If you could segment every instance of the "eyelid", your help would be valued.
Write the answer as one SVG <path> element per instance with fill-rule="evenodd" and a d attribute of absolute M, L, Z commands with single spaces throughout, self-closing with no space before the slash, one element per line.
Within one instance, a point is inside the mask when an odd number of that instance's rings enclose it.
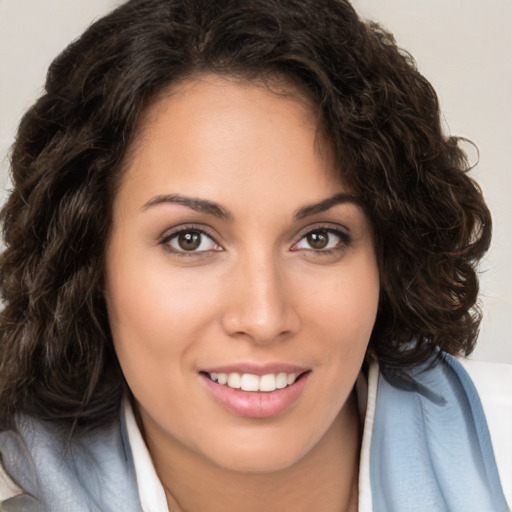
<path fill-rule="evenodd" d="M 330 222 L 322 222 L 309 225 L 301 229 L 296 236 L 295 239 L 298 240 L 302 238 L 308 234 L 308 233 L 320 230 L 324 230 L 336 233 L 340 233 L 345 237 L 350 237 L 350 229 L 343 225 Z"/>

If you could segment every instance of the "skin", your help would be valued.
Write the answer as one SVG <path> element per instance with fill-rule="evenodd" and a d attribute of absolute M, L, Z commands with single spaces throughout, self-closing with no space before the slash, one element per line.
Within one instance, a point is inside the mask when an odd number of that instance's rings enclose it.
<path fill-rule="evenodd" d="M 149 108 L 144 117 L 114 204 L 114 221 L 106 258 L 106 296 L 115 349 L 134 398 L 143 432 L 172 511 L 335 511 L 356 509 L 360 427 L 353 391 L 375 320 L 379 294 L 379 278 L 370 225 L 357 201 L 323 202 L 337 194 L 350 194 L 334 168 L 329 147 L 318 137 L 316 110 L 307 100 L 289 88 L 277 94 L 264 86 L 208 75 L 178 85 Z M 298 399 L 282 413 L 268 418 L 245 418 L 226 410 L 213 398 L 199 370 L 242 362 L 284 362 L 308 368 L 308 379 Z M 183 251 L 175 230 L 204 230 L 198 250 Z M 222 209 L 223 218 L 216 209 L 196 210 L 196 203 L 162 201 L 168 195 L 208 200 Z M 327 248 L 312 248 L 310 232 L 325 236 Z M 304 209 L 319 202 L 323 207 Z"/>

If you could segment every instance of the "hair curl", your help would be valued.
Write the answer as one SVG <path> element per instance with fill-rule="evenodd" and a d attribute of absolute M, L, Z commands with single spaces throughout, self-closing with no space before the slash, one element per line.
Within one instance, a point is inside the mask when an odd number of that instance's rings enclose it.
<path fill-rule="evenodd" d="M 479 189 L 466 172 L 468 165 L 457 139 L 442 134 L 437 96 L 408 54 L 398 49 L 391 35 L 376 24 L 361 21 L 347 0 L 131 0 L 95 23 L 53 62 L 48 72 L 44 94 L 23 117 L 12 152 L 13 189 L 1 213 L 5 250 L 0 260 L 0 287 L 5 306 L 0 318 L 0 428 L 10 428 L 17 410 L 64 425 L 100 425 L 116 413 L 125 384 L 114 353 L 103 294 L 105 246 L 111 223 L 113 197 L 141 112 L 164 90 L 175 82 L 204 72 L 235 75 L 249 80 L 267 76 L 286 80 L 308 94 L 318 105 L 322 126 L 333 147 L 342 178 L 361 199 L 374 231 L 381 282 L 380 306 L 370 345 L 375 356 L 386 365 L 409 365 L 423 363 L 438 348 L 453 354 L 468 354 L 474 346 L 480 318 L 476 306 L 478 283 L 475 266 L 490 244 L 491 218 Z"/>

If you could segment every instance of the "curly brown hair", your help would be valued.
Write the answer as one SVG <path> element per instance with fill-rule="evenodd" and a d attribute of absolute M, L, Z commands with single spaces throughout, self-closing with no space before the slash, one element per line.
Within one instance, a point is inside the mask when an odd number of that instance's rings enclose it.
<path fill-rule="evenodd" d="M 5 306 L 0 318 L 0 428 L 12 428 L 14 415 L 18 410 L 64 426 L 79 425 L 98 426 L 116 414 L 125 385 L 113 348 L 103 293 L 105 248 L 111 223 L 113 197 L 141 114 L 156 97 L 173 83 L 204 72 L 233 75 L 244 78 L 277 77 L 301 89 L 317 103 L 322 127 L 333 146 L 341 177 L 361 199 L 373 229 L 381 279 L 380 307 L 369 348 L 382 364 L 403 366 L 423 363 L 438 349 L 454 354 L 469 354 L 475 343 L 480 318 L 476 305 L 478 284 L 475 266 L 490 244 L 491 218 L 478 187 L 467 174 L 468 163 L 457 139 L 442 134 L 437 96 L 428 81 L 418 72 L 411 56 L 397 48 L 393 37 L 377 24 L 363 22 L 346 0 L 131 0 L 95 23 L 50 65 L 43 95 L 23 117 L 12 152 L 13 189 L 1 213 L 5 250 L 0 259 L 0 287 Z"/>

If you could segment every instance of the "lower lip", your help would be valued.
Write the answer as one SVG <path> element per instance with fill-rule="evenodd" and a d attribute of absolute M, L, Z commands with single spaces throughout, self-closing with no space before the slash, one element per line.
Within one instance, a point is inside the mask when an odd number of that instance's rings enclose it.
<path fill-rule="evenodd" d="M 229 412 L 238 416 L 250 418 L 267 418 L 279 415 L 286 411 L 298 400 L 304 389 L 310 374 L 308 373 L 301 376 L 297 381 L 283 389 L 278 389 L 272 392 L 252 392 L 235 389 L 217 383 L 208 378 L 206 375 L 199 374 L 212 394 L 215 400 Z"/>

